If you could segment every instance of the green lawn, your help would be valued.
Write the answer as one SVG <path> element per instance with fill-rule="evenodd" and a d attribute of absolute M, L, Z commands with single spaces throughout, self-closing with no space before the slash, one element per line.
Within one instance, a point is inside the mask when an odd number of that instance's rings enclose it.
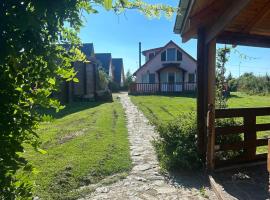
<path fill-rule="evenodd" d="M 165 122 L 173 119 L 181 113 L 186 112 L 192 111 L 196 112 L 196 100 L 195 96 L 190 95 L 176 96 L 168 96 L 148 95 L 143 96 L 130 96 L 133 103 L 137 105 L 140 110 L 145 114 L 150 121 L 154 123 L 159 122 Z M 259 107 L 270 106 L 270 96 L 251 96 L 241 93 L 236 92 L 232 94 L 228 101 L 229 107 L 233 108 L 240 107 Z M 270 123 L 270 117 L 266 116 L 267 117 L 257 117 L 257 123 Z M 270 130 L 265 132 L 259 132 L 258 137 L 270 136 Z M 265 150 L 265 148 L 259 150 L 260 152 Z"/>
<path fill-rule="evenodd" d="M 41 148 L 47 151 L 47 154 L 43 155 L 34 151 L 28 147 L 25 156 L 40 172 L 34 178 L 36 186 L 35 189 L 35 194 L 42 198 L 47 200 L 52 199 L 72 199 L 76 197 L 75 189 L 81 186 L 93 183 L 96 183 L 105 177 L 116 173 L 127 172 L 131 167 L 131 161 L 129 153 L 129 146 L 123 108 L 118 100 L 114 100 L 116 102 L 100 104 L 88 102 L 89 103 L 75 103 L 56 115 L 54 120 L 50 122 L 42 123 L 38 131 L 42 142 Z"/>

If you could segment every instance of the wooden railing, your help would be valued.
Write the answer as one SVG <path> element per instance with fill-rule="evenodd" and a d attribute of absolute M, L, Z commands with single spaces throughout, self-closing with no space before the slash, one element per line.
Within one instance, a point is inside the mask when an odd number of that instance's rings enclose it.
<path fill-rule="evenodd" d="M 243 152 L 240 156 L 227 160 L 215 160 L 215 164 L 218 168 L 218 166 L 223 166 L 228 164 L 241 163 L 251 161 L 262 160 L 266 160 L 267 153 L 263 154 L 257 154 L 256 149 L 260 146 L 268 146 L 268 139 L 266 138 L 257 139 L 257 131 L 265 131 L 270 130 L 270 123 L 260 124 L 256 124 L 256 116 L 265 116 L 270 115 L 270 107 L 265 107 L 261 108 L 247 108 L 219 109 L 215 110 L 215 119 L 226 118 L 239 118 L 239 117 L 243 118 L 243 125 L 232 126 L 228 127 L 216 127 L 215 129 L 216 137 L 220 136 L 224 136 L 232 134 L 239 134 L 244 133 L 244 137 L 242 142 L 231 144 L 224 144 L 216 145 L 215 148 L 216 152 L 220 151 L 239 150 L 243 150 Z"/>
<path fill-rule="evenodd" d="M 178 82 L 176 83 L 134 83 L 130 86 L 129 91 L 131 93 L 149 93 L 168 92 L 174 93 L 191 91 L 196 91 L 196 83 L 182 82 Z"/>

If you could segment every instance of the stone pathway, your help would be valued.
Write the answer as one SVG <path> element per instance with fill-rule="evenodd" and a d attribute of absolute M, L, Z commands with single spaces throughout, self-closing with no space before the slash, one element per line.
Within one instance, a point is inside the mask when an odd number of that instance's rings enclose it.
<path fill-rule="evenodd" d="M 127 93 L 121 93 L 119 96 L 127 117 L 127 123 L 133 167 L 130 173 L 126 178 L 111 185 L 97 188 L 94 192 L 84 199 L 86 200 L 90 199 L 99 200 L 107 199 L 114 200 L 124 200 L 128 199 L 135 200 L 173 200 L 179 199 L 183 200 L 204 199 L 215 199 L 213 192 L 198 185 L 197 182 L 200 182 L 200 178 L 196 178 L 187 184 L 188 181 L 175 178 L 175 181 L 167 179 L 159 173 L 159 168 L 157 158 L 155 154 L 155 151 L 151 143 L 152 138 L 157 136 L 153 126 L 149 125 L 148 121 L 144 116 L 130 100 Z M 190 177 L 185 174 L 183 179 L 189 179 Z"/>

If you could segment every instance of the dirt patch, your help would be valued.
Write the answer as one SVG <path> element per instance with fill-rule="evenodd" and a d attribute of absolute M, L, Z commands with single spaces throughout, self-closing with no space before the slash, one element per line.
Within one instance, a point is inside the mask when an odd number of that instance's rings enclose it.
<path fill-rule="evenodd" d="M 63 136 L 63 137 L 58 138 L 58 144 L 63 144 L 71 140 L 76 137 L 84 135 L 88 129 L 86 128 L 83 129 L 75 132 L 73 132 L 68 134 Z"/>

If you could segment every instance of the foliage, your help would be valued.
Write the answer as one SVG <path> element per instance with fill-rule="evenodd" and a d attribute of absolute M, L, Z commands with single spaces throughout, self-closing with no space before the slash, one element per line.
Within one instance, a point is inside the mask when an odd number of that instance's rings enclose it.
<path fill-rule="evenodd" d="M 227 135 L 221 135 L 217 136 L 216 141 L 216 145 L 225 144 L 233 144 L 238 143 L 243 141 L 243 139 L 241 135 L 239 134 L 231 134 Z M 242 152 L 242 150 L 230 150 L 228 151 L 220 151 L 216 153 L 217 158 L 218 158 L 221 160 L 225 160 L 233 158 L 240 155 Z M 241 125 L 241 122 L 237 121 L 238 120 L 231 118 L 227 118 L 229 119 L 220 119 L 216 120 L 216 127 L 228 127 L 237 126 Z"/>
<path fill-rule="evenodd" d="M 215 103 L 216 101 L 216 107 L 221 108 L 226 108 L 227 106 L 226 83 L 225 74 L 226 70 L 225 65 L 228 61 L 230 52 L 231 52 L 231 48 L 228 48 L 226 45 L 224 48 L 220 48 L 217 50 L 216 67 L 216 98 Z"/>
<path fill-rule="evenodd" d="M 260 94 L 265 95 L 270 94 L 270 76 L 267 74 L 263 76 L 256 76 L 252 73 L 245 73 L 235 80 L 234 78 L 234 82 L 231 82 L 231 87 L 235 87 L 237 90 L 238 91 L 244 92 L 248 94 Z"/>
<path fill-rule="evenodd" d="M 179 116 L 175 119 L 166 124 L 158 124 L 157 128 L 160 137 L 154 141 L 154 145 L 156 149 L 159 161 L 160 161 L 161 167 L 169 170 L 172 169 L 177 169 L 181 168 L 188 169 L 193 169 L 202 166 L 202 162 L 199 155 L 197 151 L 197 142 L 196 135 L 197 131 L 196 124 L 196 118 L 194 113 L 184 113 Z"/>
<path fill-rule="evenodd" d="M 64 80 L 69 81 L 78 81 L 74 78 L 75 74 L 71 63 L 85 58 L 78 48 L 80 41 L 77 34 L 83 23 L 81 17 L 83 12 L 92 13 L 98 12 L 92 7 L 98 5 L 103 5 L 108 10 L 112 8 L 117 13 L 123 12 L 125 8 L 136 9 L 151 17 L 158 16 L 164 11 L 165 15 L 172 15 L 175 10 L 169 6 L 163 5 L 153 5 L 147 4 L 139 0 L 132 1 L 124 0 L 119 0 L 112 2 L 112 0 L 95 0 L 91 1 L 79 0 L 36 1 L 32 0 L 18 1 L 3 0 L 0 4 L 0 16 L 1 20 L 0 31 L 0 115 L 1 120 L 0 125 L 1 132 L 0 137 L 0 199 L 31 198 L 31 187 L 29 183 L 25 182 L 25 178 L 14 176 L 20 168 L 29 171 L 35 171 L 20 154 L 25 150 L 23 144 L 26 143 L 31 145 L 38 150 L 38 136 L 35 131 L 41 119 L 35 109 L 37 106 L 46 107 L 52 107 L 58 110 L 62 108 L 59 102 L 51 97 L 52 92 L 57 90 L 59 83 Z M 69 44 L 67 49 L 58 44 Z M 41 149 L 40 152 L 45 153 Z"/>
<path fill-rule="evenodd" d="M 126 74 L 124 82 L 124 87 L 123 85 L 124 89 L 128 90 L 129 86 L 133 83 L 134 83 L 134 81 L 132 73 L 130 71 L 129 69 Z"/>
<path fill-rule="evenodd" d="M 110 79 L 109 75 L 105 72 L 103 68 L 99 68 L 98 70 L 99 82 L 98 80 L 99 88 L 99 89 L 104 90 L 108 89 L 108 85 L 110 81 Z"/>
<path fill-rule="evenodd" d="M 181 95 L 183 96 L 172 96 L 150 95 L 131 96 L 130 97 L 132 101 L 144 114 L 150 121 L 150 122 L 155 124 L 160 123 L 168 122 L 173 120 L 180 114 L 192 112 L 196 112 L 196 100 L 195 96 Z M 265 96 L 253 95 L 251 96 L 244 93 L 236 92 L 232 92 L 228 101 L 228 108 L 251 107 L 265 107 L 270 106 L 270 96 Z M 270 117 L 266 116 L 262 117 L 257 117 L 257 124 L 269 123 Z M 263 138 L 269 136 L 270 132 L 258 132 L 257 134 L 258 138 Z M 267 153 L 267 149 L 268 148 L 264 147 L 257 148 L 258 152 L 263 153 Z M 237 120 L 236 123 L 240 123 Z"/>
<path fill-rule="evenodd" d="M 229 108 L 228 107 L 228 102 L 227 87 L 227 83 L 233 79 L 231 74 L 228 75 L 227 79 L 226 81 L 225 74 L 226 70 L 225 66 L 229 59 L 229 56 L 231 52 L 231 48 L 226 46 L 226 44 L 224 48 L 219 48 L 217 51 L 217 56 L 216 83 L 216 108 L 223 109 Z M 229 135 L 221 136 L 217 136 L 216 140 L 216 144 L 231 144 L 236 143 L 242 141 L 241 135 L 237 134 L 231 134 Z M 217 119 L 215 125 L 217 127 L 227 127 L 239 125 L 239 124 L 235 119 L 231 118 L 227 119 Z M 224 151 L 216 153 L 216 156 L 220 159 L 228 159 L 236 156 L 240 154 L 242 152 L 238 151 Z"/>

